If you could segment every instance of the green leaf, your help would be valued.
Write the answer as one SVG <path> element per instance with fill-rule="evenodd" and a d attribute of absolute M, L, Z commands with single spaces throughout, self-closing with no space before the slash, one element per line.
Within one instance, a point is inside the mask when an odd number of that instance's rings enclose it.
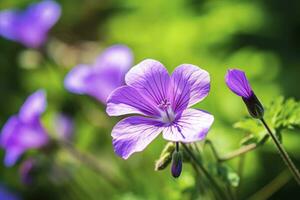
<path fill-rule="evenodd" d="M 235 171 L 234 172 L 232 168 L 226 165 L 219 165 L 218 168 L 218 173 L 222 180 L 227 183 L 231 185 L 229 186 L 236 187 L 239 185 L 240 178 L 238 174 Z"/>
<path fill-rule="evenodd" d="M 281 133 L 285 130 L 299 128 L 300 126 L 300 102 L 296 101 L 293 99 L 284 99 L 283 97 L 279 97 L 279 98 L 273 101 L 266 107 L 265 112 L 265 119 L 269 125 L 272 129 L 281 141 L 282 136 Z M 266 131 L 262 125 L 258 120 L 254 120 L 253 118 L 248 117 L 234 124 L 234 128 L 240 129 L 248 135 L 248 136 L 241 141 L 241 145 L 246 145 L 250 143 L 258 143 L 265 139 Z"/>

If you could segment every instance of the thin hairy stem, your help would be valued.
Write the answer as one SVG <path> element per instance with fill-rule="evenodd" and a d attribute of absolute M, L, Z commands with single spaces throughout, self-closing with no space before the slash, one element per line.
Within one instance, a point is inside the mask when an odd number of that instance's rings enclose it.
<path fill-rule="evenodd" d="M 299 185 L 300 185 L 300 175 L 298 170 L 293 162 L 290 158 L 287 152 L 281 144 L 277 137 L 273 133 L 263 118 L 262 117 L 261 121 L 264 126 L 268 132 L 272 139 L 274 143 L 277 148 L 279 153 L 287 166 L 291 172 L 294 177 L 294 178 Z"/>
<path fill-rule="evenodd" d="M 206 176 L 209 181 L 213 187 L 214 188 L 215 188 L 220 199 L 224 199 L 224 197 L 227 197 L 223 190 L 222 190 L 214 179 L 208 172 L 204 167 L 201 162 L 197 159 L 193 152 L 188 148 L 186 144 L 182 143 L 182 145 L 185 150 L 197 165 L 205 176 Z"/>
<path fill-rule="evenodd" d="M 106 170 L 104 166 L 99 163 L 97 159 L 93 156 L 89 154 L 81 152 L 74 147 L 70 142 L 64 141 L 60 141 L 60 146 L 65 149 L 68 153 L 83 164 L 90 168 L 90 169 L 94 171 L 104 178 L 108 183 L 114 187 L 118 188 L 122 188 L 122 184 L 118 181 L 119 182 L 115 181 L 115 176 Z"/>
<path fill-rule="evenodd" d="M 218 162 L 224 162 L 235 158 L 241 156 L 239 155 L 244 155 L 244 154 L 256 149 L 258 147 L 265 143 L 269 137 L 269 135 L 265 135 L 261 140 L 259 143 L 254 143 L 243 146 L 238 149 L 235 150 L 223 156 L 220 156 L 217 151 L 213 144 L 210 140 L 206 140 L 205 143 L 205 144 L 209 145 L 214 155 Z"/>

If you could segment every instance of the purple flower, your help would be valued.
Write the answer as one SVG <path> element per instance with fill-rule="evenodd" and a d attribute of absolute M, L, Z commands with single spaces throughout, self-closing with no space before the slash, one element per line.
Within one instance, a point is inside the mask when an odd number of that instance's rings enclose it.
<path fill-rule="evenodd" d="M 21 198 L 16 194 L 8 190 L 7 188 L 2 185 L 0 185 L 0 199 L 3 200 L 20 200 Z"/>
<path fill-rule="evenodd" d="M 60 114 L 56 117 L 55 122 L 55 128 L 57 133 L 59 137 L 59 139 L 66 140 L 70 140 L 72 138 L 74 131 L 74 124 L 72 119 L 68 116 L 64 114 Z"/>
<path fill-rule="evenodd" d="M 230 90 L 242 98 L 247 107 L 249 113 L 252 117 L 257 118 L 262 118 L 264 114 L 264 109 L 262 105 L 258 99 L 253 91 L 247 78 L 244 72 L 240 70 L 236 69 L 229 69 L 227 73 L 225 79 L 226 83 Z"/>
<path fill-rule="evenodd" d="M 79 94 L 86 94 L 92 96 L 104 104 L 106 103 L 106 99 L 113 90 L 120 86 L 124 84 L 124 76 L 131 66 L 133 58 L 132 54 L 129 48 L 125 46 L 121 45 L 116 45 L 108 48 L 97 58 L 95 62 L 92 66 L 83 64 L 81 64 L 73 68 L 66 77 L 64 82 L 65 88 L 71 92 Z"/>
<path fill-rule="evenodd" d="M 0 141 L 1 147 L 5 149 L 6 151 L 4 163 L 7 166 L 13 166 L 17 160 L 26 150 L 30 149 L 39 148 L 47 144 L 49 139 L 47 134 L 41 123 L 40 118 L 46 107 L 46 99 L 44 91 L 40 90 L 31 95 L 27 99 L 21 108 L 18 115 L 11 116 L 4 126 L 1 133 L 0 137 Z"/>
<path fill-rule="evenodd" d="M 210 78 L 208 72 L 190 64 L 182 64 L 175 69 L 171 76 L 163 65 L 157 61 L 149 59 L 143 61 L 134 67 L 126 74 L 125 81 L 127 85 L 114 90 L 108 99 L 107 104 L 107 113 L 111 116 L 118 116 L 128 114 L 136 114 L 140 115 L 128 117 L 122 120 L 113 128 L 112 133 L 114 149 L 116 153 L 126 160 L 132 153 L 141 151 L 162 132 L 163 138 L 169 141 L 180 142 L 195 142 L 204 139 L 212 124 L 214 119 L 212 115 L 204 111 L 190 108 L 193 105 L 204 99 L 208 95 L 210 88 Z"/>
<path fill-rule="evenodd" d="M 49 0 L 45 0 L 31 5 L 24 11 L 14 10 L 7 10 L 0 12 L 0 35 L 8 39 L 19 42 L 26 46 L 30 48 L 38 48 L 46 41 L 48 32 L 54 25 L 58 20 L 60 16 L 61 12 L 60 5 L 53 1 Z"/>

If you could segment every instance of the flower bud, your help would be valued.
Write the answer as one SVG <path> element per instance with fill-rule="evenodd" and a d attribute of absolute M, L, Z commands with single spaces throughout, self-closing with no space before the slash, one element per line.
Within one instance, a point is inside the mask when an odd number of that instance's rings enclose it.
<path fill-rule="evenodd" d="M 172 160 L 171 173 L 174 178 L 178 178 L 180 176 L 182 169 L 182 163 L 183 157 L 181 152 L 179 151 L 174 151 L 172 155 Z"/>
<path fill-rule="evenodd" d="M 264 114 L 264 109 L 261 103 L 254 93 L 248 98 L 242 98 L 247 107 L 249 114 L 254 118 L 260 119 L 263 118 Z"/>
<path fill-rule="evenodd" d="M 175 144 L 172 142 L 167 143 L 166 145 L 162 151 L 160 156 L 158 160 L 156 161 L 155 166 L 155 171 L 163 170 L 164 169 L 171 163 L 172 157 L 172 153 L 174 152 L 175 148 Z"/>

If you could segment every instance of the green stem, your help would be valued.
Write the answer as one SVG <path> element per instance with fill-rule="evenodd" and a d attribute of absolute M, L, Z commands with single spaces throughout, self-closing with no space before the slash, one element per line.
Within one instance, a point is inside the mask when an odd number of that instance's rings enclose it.
<path fill-rule="evenodd" d="M 284 148 L 281 144 L 277 137 L 275 136 L 263 118 L 261 118 L 261 121 L 271 137 L 279 152 L 282 158 L 289 169 L 294 177 L 294 178 L 299 185 L 300 185 L 300 175 L 295 165 Z"/>
<path fill-rule="evenodd" d="M 211 184 L 216 190 L 220 199 L 224 199 L 224 197 L 226 197 L 225 193 L 223 191 L 219 186 L 217 183 L 204 167 L 202 164 L 196 157 L 193 153 L 186 145 L 187 144 L 181 143 L 183 147 L 189 155 L 194 161 L 198 166 L 206 177 L 207 177 Z"/>
<path fill-rule="evenodd" d="M 244 146 L 240 147 L 240 148 L 233 151 L 223 156 L 220 156 L 217 151 L 213 144 L 210 140 L 206 140 L 205 143 L 205 144 L 209 145 L 215 157 L 218 161 L 219 162 L 224 162 L 235 158 L 239 156 L 249 152 L 256 149 L 258 147 L 265 143 L 269 137 L 269 135 L 265 135 L 260 141 L 260 142 L 256 144 L 254 143 Z"/>
<path fill-rule="evenodd" d="M 60 146 L 64 148 L 68 153 L 82 163 L 90 168 L 90 169 L 99 174 L 111 185 L 116 188 L 122 188 L 122 186 L 121 182 L 117 181 L 115 181 L 115 176 L 111 173 L 106 170 L 104 166 L 101 165 L 96 158 L 95 158 L 91 155 L 78 151 L 70 142 L 64 141 L 60 141 Z"/>
<path fill-rule="evenodd" d="M 253 195 L 249 198 L 247 199 L 250 200 L 261 200 L 268 199 L 276 192 L 289 182 L 292 177 L 288 171 L 289 170 L 284 170 L 286 171 L 281 172 L 278 176 Z"/>

